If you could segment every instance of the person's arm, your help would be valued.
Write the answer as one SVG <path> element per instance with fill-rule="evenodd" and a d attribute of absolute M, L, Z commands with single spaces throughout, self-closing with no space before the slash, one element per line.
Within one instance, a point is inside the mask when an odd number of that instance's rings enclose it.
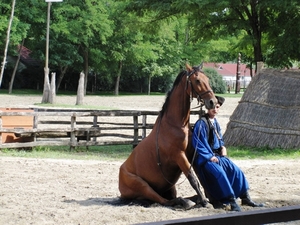
<path fill-rule="evenodd" d="M 193 146 L 199 155 L 202 157 L 203 161 L 210 161 L 214 155 L 212 151 L 208 142 L 208 140 L 207 133 L 208 133 L 206 124 L 202 120 L 198 120 L 195 124 L 192 138 L 192 142 Z"/>
<path fill-rule="evenodd" d="M 227 156 L 227 150 L 225 146 L 224 147 L 224 142 L 221 129 L 219 122 L 215 119 L 216 126 L 216 130 L 218 133 L 218 137 L 214 137 L 216 138 L 215 141 L 218 140 L 216 143 L 217 144 L 216 148 L 220 148 L 220 153 L 219 151 L 220 156 Z"/>

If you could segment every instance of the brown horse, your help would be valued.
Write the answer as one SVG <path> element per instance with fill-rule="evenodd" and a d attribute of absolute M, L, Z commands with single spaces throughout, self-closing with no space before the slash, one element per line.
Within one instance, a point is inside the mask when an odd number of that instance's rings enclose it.
<path fill-rule="evenodd" d="M 145 199 L 165 205 L 170 206 L 180 204 L 187 208 L 194 206 L 181 198 L 176 198 L 176 189 L 175 184 L 178 180 L 182 172 L 183 172 L 198 195 L 197 203 L 199 203 L 204 207 L 207 203 L 200 189 L 200 185 L 191 169 L 190 162 L 194 151 L 189 142 L 189 137 L 191 133 L 189 121 L 190 115 L 190 106 L 192 98 L 202 99 L 207 108 L 213 108 L 217 102 L 214 94 L 210 87 L 208 78 L 205 76 L 200 67 L 192 67 L 187 64 L 186 70 L 179 73 L 174 83 L 172 88 L 168 93 L 164 104 L 160 112 L 153 128 L 149 135 L 136 146 L 126 161 L 121 165 L 119 173 L 119 190 L 123 199 Z"/>

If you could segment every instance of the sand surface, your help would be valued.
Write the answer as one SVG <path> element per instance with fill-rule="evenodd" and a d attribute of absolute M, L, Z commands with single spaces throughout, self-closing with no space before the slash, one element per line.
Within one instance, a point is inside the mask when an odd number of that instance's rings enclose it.
<path fill-rule="evenodd" d="M 0 157 L 0 224 L 13 225 L 35 224 L 39 225 L 54 224 L 74 224 L 78 225 L 101 224 L 130 224 L 220 214 L 229 212 L 213 209 L 210 204 L 205 208 L 196 207 L 187 211 L 177 208 L 163 207 L 157 204 L 150 207 L 145 207 L 137 205 L 113 205 L 119 196 L 118 185 L 118 171 L 122 161 L 82 160 L 43 159 L 10 157 Z M 250 194 L 255 201 L 265 203 L 265 208 L 275 208 L 300 204 L 300 159 L 295 160 L 233 160 L 243 170 L 250 184 Z M 164 100 L 164 96 L 98 97 L 85 97 L 84 104 L 97 106 L 98 105 L 112 109 L 160 110 Z M 41 101 L 41 97 L 33 96 L 18 97 L 14 96 L 1 96 L 0 107 L 30 107 Z M 222 129 L 225 130 L 230 116 L 240 100 L 236 98 L 228 98 L 221 111 L 219 117 Z M 177 184 L 178 196 L 186 197 L 196 194 L 183 176 Z M 76 102 L 76 97 L 72 96 L 57 97 L 57 102 L 61 104 L 71 104 Z M 255 209 L 243 206 L 242 211 Z M 299 220 L 288 224 L 300 224 Z M 198 104 L 192 102 L 193 106 Z"/>

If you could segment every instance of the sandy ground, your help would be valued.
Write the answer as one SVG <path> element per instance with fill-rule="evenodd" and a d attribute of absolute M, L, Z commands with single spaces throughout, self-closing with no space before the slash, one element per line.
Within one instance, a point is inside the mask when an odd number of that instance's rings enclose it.
<path fill-rule="evenodd" d="M 226 211 L 213 209 L 211 205 L 205 208 L 196 207 L 187 211 L 177 208 L 163 207 L 157 204 L 147 207 L 136 205 L 114 205 L 119 196 L 118 185 L 118 171 L 122 161 L 80 160 L 34 159 L 10 157 L 0 157 L 0 224 L 11 224 L 15 225 L 34 224 L 44 225 L 49 224 L 79 224 L 83 225 L 94 224 L 131 224 L 218 214 L 227 213 Z M 250 185 L 250 194 L 255 201 L 266 203 L 264 208 L 275 208 L 300 204 L 300 190 L 299 186 L 300 174 L 300 159 L 295 160 L 238 160 L 234 161 L 245 173 Z M 95 105 L 116 109 L 160 110 L 165 98 L 161 96 L 148 96 L 138 97 L 132 96 L 130 97 L 85 97 L 84 104 L 89 105 Z M 31 97 L 1 96 L 0 107 L 29 107 L 41 101 L 41 97 Z M 219 116 L 219 120 L 224 131 L 230 116 L 237 105 L 239 99 L 233 98 L 227 98 Z M 177 184 L 178 196 L 186 197 L 196 194 L 183 176 Z M 61 104 L 71 104 L 76 102 L 76 97 L 57 97 L 57 102 Z M 242 211 L 255 209 L 243 206 Z M 300 224 L 299 220 L 288 224 Z M 196 101 L 191 104 L 196 106 Z"/>

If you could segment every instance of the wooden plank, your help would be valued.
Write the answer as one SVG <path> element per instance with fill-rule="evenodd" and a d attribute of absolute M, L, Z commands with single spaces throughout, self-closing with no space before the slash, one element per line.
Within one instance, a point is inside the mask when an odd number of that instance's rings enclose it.
<path fill-rule="evenodd" d="M 133 142 L 134 141 L 100 141 L 102 142 L 96 141 L 88 141 L 84 142 L 78 142 L 74 145 L 71 147 L 82 146 L 97 146 L 114 145 L 128 145 L 130 144 L 134 145 L 138 144 Z"/>
<path fill-rule="evenodd" d="M 69 116 L 69 117 L 73 116 L 77 117 L 96 116 L 140 116 L 142 112 L 138 111 L 129 111 L 124 110 L 120 111 L 116 110 L 112 110 L 110 111 L 97 111 L 77 112 L 71 111 L 67 112 L 1 112 L 0 110 L 0 116 L 37 116 L 35 115 L 42 116 Z"/>
<path fill-rule="evenodd" d="M 0 116 L 2 120 L 2 124 L 1 128 L 8 129 L 12 129 L 18 127 L 22 129 L 30 129 L 33 127 L 33 123 L 34 117 L 32 116 L 13 116 L 15 117 L 9 116 Z M 1 143 L 18 142 L 24 142 L 33 141 L 33 138 L 26 138 L 16 137 L 13 132 L 1 132 Z M 28 112 L 30 113 L 34 111 L 32 109 L 12 108 L 0 108 L 0 112 L 6 112 L 10 113 L 17 112 Z"/>
<path fill-rule="evenodd" d="M 155 222 L 145 223 L 139 223 L 145 225 L 217 225 L 221 224 L 240 225 L 259 225 L 263 224 L 284 222 L 300 220 L 300 205 L 296 205 L 294 206 L 289 206 L 285 207 L 257 210 L 241 212 L 233 212 L 225 214 L 221 214 L 209 216 L 197 217 L 181 219 Z"/>

